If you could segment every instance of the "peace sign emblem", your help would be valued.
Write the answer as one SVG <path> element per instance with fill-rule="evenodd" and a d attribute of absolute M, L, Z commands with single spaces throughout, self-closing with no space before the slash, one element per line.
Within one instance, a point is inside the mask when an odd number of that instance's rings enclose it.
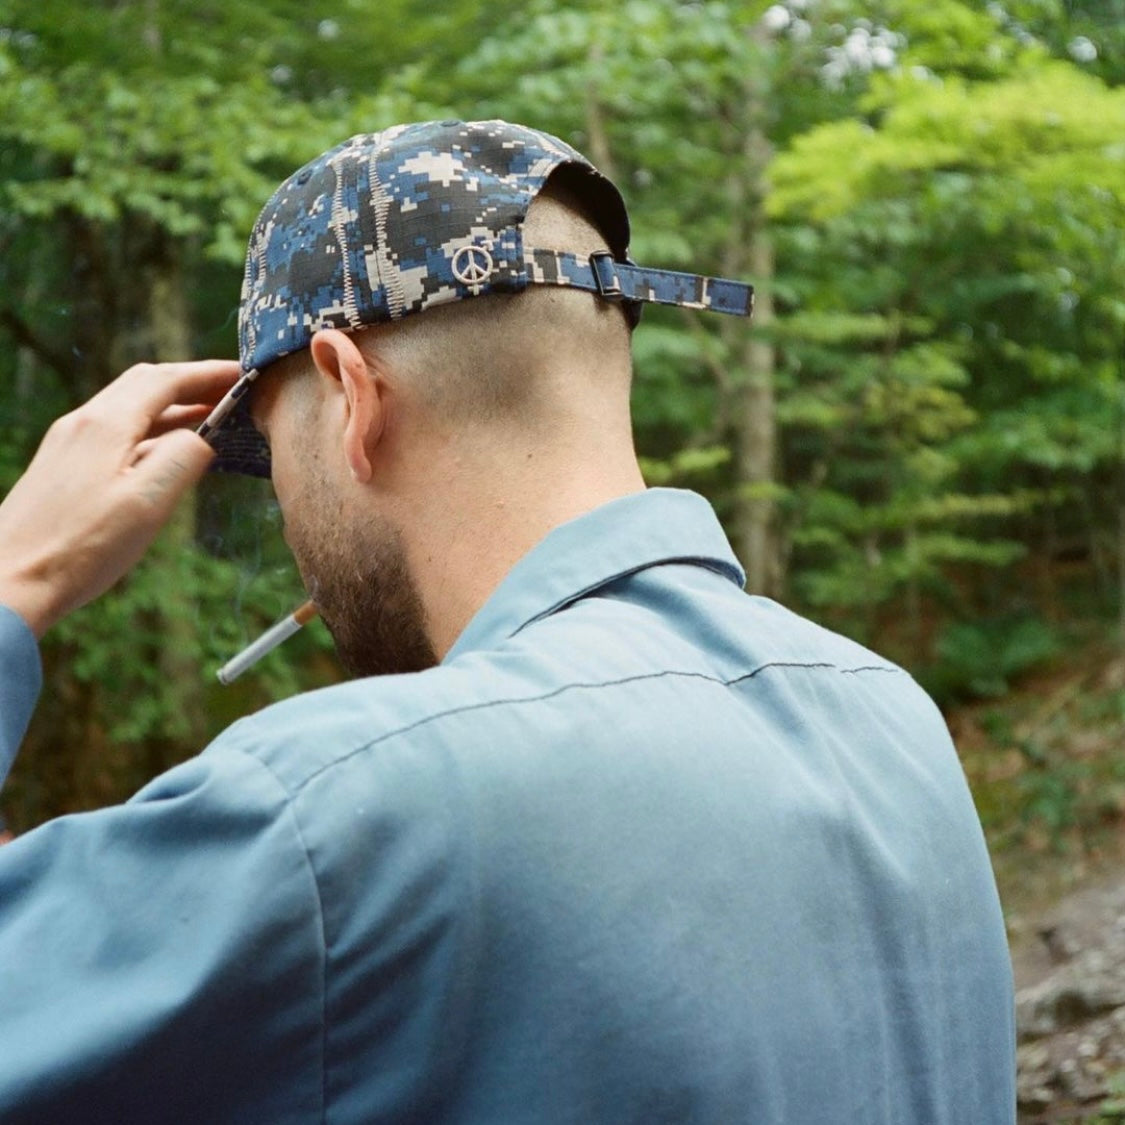
<path fill-rule="evenodd" d="M 459 248 L 454 254 L 451 265 L 454 278 L 474 290 L 479 289 L 490 276 L 494 267 L 494 261 L 489 249 L 484 246 L 466 245 Z"/>

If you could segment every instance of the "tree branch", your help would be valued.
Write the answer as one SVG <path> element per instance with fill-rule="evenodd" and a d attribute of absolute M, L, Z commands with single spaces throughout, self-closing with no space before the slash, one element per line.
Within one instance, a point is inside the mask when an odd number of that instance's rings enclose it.
<path fill-rule="evenodd" d="M 56 351 L 38 336 L 14 309 L 0 307 L 0 326 L 8 330 L 18 346 L 26 348 L 42 362 L 60 375 L 64 380 L 72 374 L 73 365 L 66 354 Z"/>

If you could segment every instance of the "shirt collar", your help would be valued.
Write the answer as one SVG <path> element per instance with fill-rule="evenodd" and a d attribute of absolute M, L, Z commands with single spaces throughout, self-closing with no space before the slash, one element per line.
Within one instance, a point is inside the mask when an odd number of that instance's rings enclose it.
<path fill-rule="evenodd" d="M 746 578 L 709 503 L 697 494 L 681 490 L 651 489 L 618 498 L 554 529 L 514 566 L 470 622 L 443 660 L 444 664 L 471 650 L 490 647 L 511 636 L 530 623 L 627 574 L 662 563 L 684 563 L 712 569 L 742 587 Z"/>

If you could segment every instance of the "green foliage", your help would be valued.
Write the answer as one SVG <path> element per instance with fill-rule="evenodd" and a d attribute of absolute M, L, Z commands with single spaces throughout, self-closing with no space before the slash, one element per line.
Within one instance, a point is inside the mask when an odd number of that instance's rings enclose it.
<path fill-rule="evenodd" d="M 981 703 L 963 707 L 955 720 L 955 733 L 993 854 L 1010 881 L 1024 879 L 1028 852 L 1069 854 L 1079 859 L 1089 850 L 1097 850 L 1118 834 L 1125 807 L 1125 769 L 1119 751 L 1125 725 L 1119 645 L 1071 624 L 1053 630 L 1053 637 L 1041 636 L 1041 625 L 1024 624 L 1014 616 L 1004 620 L 980 622 L 982 637 L 970 642 L 987 679 L 985 646 L 995 653 L 1005 646 L 1005 638 L 1025 633 L 1029 659 L 1039 650 L 1058 647 L 1054 656 L 1036 662 L 1036 670 L 1019 686 L 1014 685 Z"/>
<path fill-rule="evenodd" d="M 929 688 L 944 698 L 995 698 L 1003 696 L 1018 678 L 1043 666 L 1059 653 L 1061 643 L 1056 631 L 1039 618 L 1026 616 L 952 623 L 943 630 L 935 645 L 936 666 L 920 675 Z"/>
<path fill-rule="evenodd" d="M 156 547 L 115 593 L 69 616 L 53 633 L 47 650 L 53 659 L 64 661 L 76 683 L 92 689 L 91 716 L 115 744 L 141 744 L 154 739 L 175 743 L 194 733 L 192 717 L 183 711 L 183 685 L 169 678 L 169 668 L 161 658 L 170 630 L 181 639 L 176 661 L 213 679 L 214 671 L 271 623 L 290 611 L 305 597 L 292 568 L 270 567 L 246 583 L 239 565 L 198 551 L 178 552 L 170 559 Z M 293 667 L 276 661 L 255 673 L 266 697 L 283 698 L 301 685 Z M 123 710 L 115 702 L 118 694 L 134 702 Z M 191 592 L 189 599 L 174 595 L 183 589 Z M 112 684 L 112 695 L 99 689 Z M 231 616 L 232 603 L 238 606 L 237 616 Z"/>
<path fill-rule="evenodd" d="M 1045 62 L 1000 81 L 976 84 L 954 76 L 940 81 L 906 72 L 882 78 L 867 103 L 878 116 L 878 128 L 857 118 L 822 126 L 796 139 L 790 152 L 780 157 L 773 168 L 770 207 L 775 215 L 797 214 L 824 222 L 873 197 L 887 197 L 910 191 L 922 201 L 941 189 L 941 181 L 927 184 L 927 178 L 944 172 L 971 169 L 975 208 L 996 210 L 991 220 L 1002 223 L 1013 209 L 1012 190 L 1021 191 L 1025 210 L 1073 192 L 1090 206 L 1116 206 L 1109 196 L 1122 187 L 1125 171 L 1117 138 L 1125 118 L 1125 95 L 1063 63 Z"/>
<path fill-rule="evenodd" d="M 895 26 L 902 36 L 902 67 L 874 77 L 862 101 L 863 113 L 807 130 L 773 160 L 768 208 L 782 229 L 786 253 L 801 279 L 790 297 L 796 308 L 776 332 L 793 384 L 778 410 L 789 431 L 787 475 L 808 474 L 792 523 L 794 589 L 804 598 L 828 606 L 876 604 L 905 597 L 918 613 L 955 607 L 963 600 L 948 580 L 972 566 L 1007 567 L 1022 555 L 1020 537 L 1035 550 L 1060 533 L 1086 536 L 1107 485 L 1121 470 L 1121 314 L 1116 297 L 1125 281 L 1117 244 L 1125 162 L 1119 140 L 1125 107 L 1121 93 L 1070 62 L 1051 60 L 1045 45 L 998 11 L 935 21 L 917 5 L 899 4 Z M 945 672 L 934 680 L 940 692 L 960 693 L 977 679 L 979 651 L 964 639 L 932 650 Z M 855 502 L 855 508 L 820 502 L 827 488 Z M 945 34 L 954 35 L 965 50 L 930 46 Z M 993 44 L 969 66 L 989 24 Z"/>
<path fill-rule="evenodd" d="M 674 456 L 666 460 L 641 457 L 640 464 L 647 484 L 651 487 L 705 488 L 709 477 L 713 477 L 715 470 L 725 465 L 729 461 L 730 451 L 722 445 L 704 448 L 689 448 L 678 451 Z"/>
<path fill-rule="evenodd" d="M 1098 1108 L 1098 1113 L 1088 1119 L 1091 1125 L 1119 1123 L 1125 1119 L 1125 1071 L 1119 1071 L 1107 1077 L 1106 1084 L 1109 1094 Z"/>

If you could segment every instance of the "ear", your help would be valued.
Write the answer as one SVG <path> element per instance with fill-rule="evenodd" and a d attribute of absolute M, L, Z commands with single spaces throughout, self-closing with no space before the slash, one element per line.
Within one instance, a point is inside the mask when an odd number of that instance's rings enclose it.
<path fill-rule="evenodd" d="M 344 413 L 344 452 L 353 477 L 359 484 L 370 482 L 373 472 L 373 454 L 383 431 L 386 415 L 382 384 L 377 372 L 370 371 L 362 354 L 351 335 L 337 329 L 326 329 L 315 333 L 310 344 L 310 354 L 319 373 L 330 382 L 329 391 L 343 396 L 342 406 Z"/>

